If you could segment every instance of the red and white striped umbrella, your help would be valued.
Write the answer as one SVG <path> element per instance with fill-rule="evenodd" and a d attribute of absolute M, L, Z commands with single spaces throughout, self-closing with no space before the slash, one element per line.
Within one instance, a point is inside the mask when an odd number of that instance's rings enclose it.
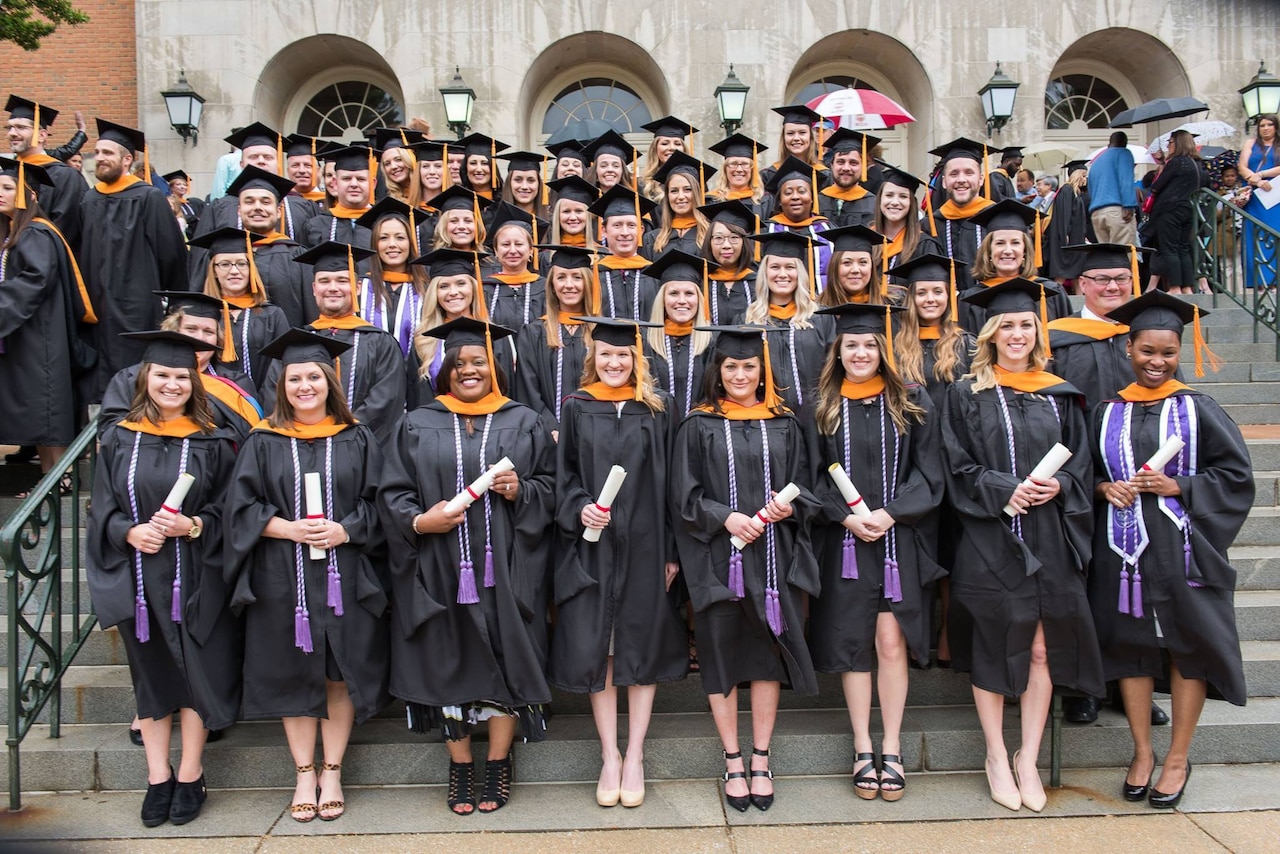
<path fill-rule="evenodd" d="M 886 95 L 869 89 L 847 88 L 822 95 L 808 102 L 807 106 L 825 117 L 832 118 L 837 127 L 843 127 L 852 130 L 870 130 L 891 128 L 896 125 L 915 121 L 914 117 L 904 108 Z"/>

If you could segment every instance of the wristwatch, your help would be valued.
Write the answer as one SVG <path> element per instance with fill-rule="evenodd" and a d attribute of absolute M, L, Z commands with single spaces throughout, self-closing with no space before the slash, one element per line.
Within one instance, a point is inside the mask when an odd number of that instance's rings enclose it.
<path fill-rule="evenodd" d="M 199 517 L 192 517 L 192 525 L 190 530 L 186 537 L 187 541 L 194 541 L 200 538 L 203 531 L 203 527 Z"/>

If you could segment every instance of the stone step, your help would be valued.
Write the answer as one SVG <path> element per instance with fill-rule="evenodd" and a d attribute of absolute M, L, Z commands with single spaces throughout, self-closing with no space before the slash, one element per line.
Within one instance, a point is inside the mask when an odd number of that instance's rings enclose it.
<path fill-rule="evenodd" d="M 1255 471 L 1280 471 L 1280 439 L 1274 438 L 1251 438 L 1246 440 L 1252 465 Z M 1276 431 L 1280 434 L 1280 426 L 1276 426 Z"/>
<path fill-rule="evenodd" d="M 1233 546 L 1271 546 L 1280 545 L 1280 507 L 1272 506 L 1253 506 L 1235 539 Z"/>
<path fill-rule="evenodd" d="M 1225 406 L 1246 404 L 1261 405 L 1280 403 L 1280 383 L 1239 381 L 1233 382 L 1221 382 L 1213 384 L 1212 395 L 1217 402 Z M 1199 380 L 1191 380 L 1192 384 Z"/>
<path fill-rule="evenodd" d="M 124 727 L 117 725 L 64 726 L 62 739 L 50 740 L 44 727 L 35 728 L 22 745 L 24 790 L 139 790 L 147 772 L 144 751 L 130 743 Z M 407 732 L 402 722 L 378 718 L 354 730 L 342 769 L 347 785 L 416 785 L 444 783 L 447 773 L 446 753 L 437 735 L 422 736 Z M 972 704 L 907 709 L 903 724 L 902 753 L 907 771 L 978 771 L 985 759 L 982 733 Z M 239 724 L 206 750 L 204 763 L 210 788 L 292 788 L 295 777 L 283 732 L 278 721 Z M 1195 748 L 1197 764 L 1280 762 L 1280 699 L 1251 700 L 1243 709 L 1219 702 L 1207 703 L 1200 721 Z M 774 772 L 782 776 L 848 774 L 852 749 L 849 719 L 845 709 L 780 711 L 772 746 Z M 654 715 L 645 745 L 646 777 L 652 780 L 715 779 L 724 769 L 712 716 L 704 712 Z M 600 745 L 590 716 L 558 715 L 550 722 L 546 742 L 516 745 L 517 778 L 522 782 L 594 782 L 599 774 Z M 1064 725 L 1062 759 L 1067 769 L 1114 767 L 1131 755 L 1131 741 L 1124 716 L 1105 707 L 1094 726 Z M 1004 716 L 1008 742 L 1016 742 L 1019 720 L 1016 704 Z M 1166 753 L 1171 728 L 1159 727 L 1152 732 L 1158 755 Z M 1048 768 L 1049 738 L 1044 737 L 1040 765 Z M 739 731 L 750 732 L 749 713 L 740 714 Z M 879 732 L 879 712 L 873 712 L 872 733 Z M 7 787 L 7 769 L 0 767 L 0 787 Z M 626 720 L 619 720 L 619 732 L 626 733 Z"/>
<path fill-rule="evenodd" d="M 1280 471 L 1260 471 L 1255 468 L 1254 474 L 1255 486 L 1255 495 L 1253 505 L 1257 507 L 1266 507 L 1280 505 Z"/>
<path fill-rule="evenodd" d="M 1223 408 L 1237 425 L 1267 425 L 1280 424 L 1280 405 L 1270 403 L 1266 404 L 1223 404 Z"/>
<path fill-rule="evenodd" d="M 1231 564 L 1237 571 L 1237 591 L 1275 590 L 1280 589 L 1280 548 L 1273 546 L 1234 546 L 1229 550 L 1228 557 Z"/>
<path fill-rule="evenodd" d="M 1237 628 L 1241 641 L 1280 641 L 1280 590 L 1248 590 L 1235 592 L 1235 608 Z"/>
<path fill-rule="evenodd" d="M 1260 342 L 1262 343 L 1221 343 L 1211 346 L 1215 353 L 1226 363 L 1251 362 L 1256 363 L 1275 362 L 1276 349 L 1274 343 Z"/>
<path fill-rule="evenodd" d="M 1247 688 L 1251 696 L 1280 697 L 1280 641 L 1272 640 L 1252 640 L 1240 642 L 1245 666 Z"/>

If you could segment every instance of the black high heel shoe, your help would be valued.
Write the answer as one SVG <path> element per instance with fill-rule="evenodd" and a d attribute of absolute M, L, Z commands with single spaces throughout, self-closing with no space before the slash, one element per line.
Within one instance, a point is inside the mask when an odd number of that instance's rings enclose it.
<path fill-rule="evenodd" d="M 1178 806 L 1189 782 L 1192 766 L 1188 759 L 1186 767 L 1186 776 L 1182 786 L 1176 793 L 1163 793 L 1151 787 L 1148 801 L 1150 806 L 1159 809 L 1172 809 Z"/>
<path fill-rule="evenodd" d="M 1128 782 L 1128 771 L 1122 785 L 1122 794 L 1125 800 L 1131 802 L 1139 802 L 1147 798 L 1149 793 L 1154 773 L 1155 766 L 1159 764 L 1159 759 L 1153 755 L 1153 767 L 1146 783 L 1141 785 L 1135 785 Z M 1133 763 L 1136 759 L 1130 761 L 1129 770 L 1131 771 Z"/>
<path fill-rule="evenodd" d="M 750 803 L 761 811 L 767 811 L 774 801 L 774 794 L 760 795 L 752 793 L 749 796 Z M 750 774 L 751 778 L 764 777 L 772 781 L 773 777 L 772 771 L 768 769 L 760 770 L 751 769 Z M 752 754 L 753 756 L 769 757 L 769 750 L 761 751 L 753 747 Z"/>
<path fill-rule="evenodd" d="M 723 780 L 726 785 L 725 790 L 725 798 L 728 805 L 740 812 L 746 812 L 751 802 L 751 796 L 730 796 L 727 791 L 727 785 L 730 780 L 739 779 L 746 780 L 746 771 L 732 772 L 727 770 L 727 761 L 743 759 L 742 754 L 739 750 L 731 754 L 722 750 L 726 765 Z"/>

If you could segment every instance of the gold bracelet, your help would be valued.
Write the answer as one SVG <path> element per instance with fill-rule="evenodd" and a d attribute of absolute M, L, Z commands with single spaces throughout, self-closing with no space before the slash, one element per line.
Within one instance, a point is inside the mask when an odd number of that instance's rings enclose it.
<path fill-rule="evenodd" d="M 424 532 L 419 531 L 417 527 L 417 523 L 422 514 L 416 514 L 413 518 L 411 524 L 411 528 L 413 532 L 417 535 L 423 535 Z"/>

